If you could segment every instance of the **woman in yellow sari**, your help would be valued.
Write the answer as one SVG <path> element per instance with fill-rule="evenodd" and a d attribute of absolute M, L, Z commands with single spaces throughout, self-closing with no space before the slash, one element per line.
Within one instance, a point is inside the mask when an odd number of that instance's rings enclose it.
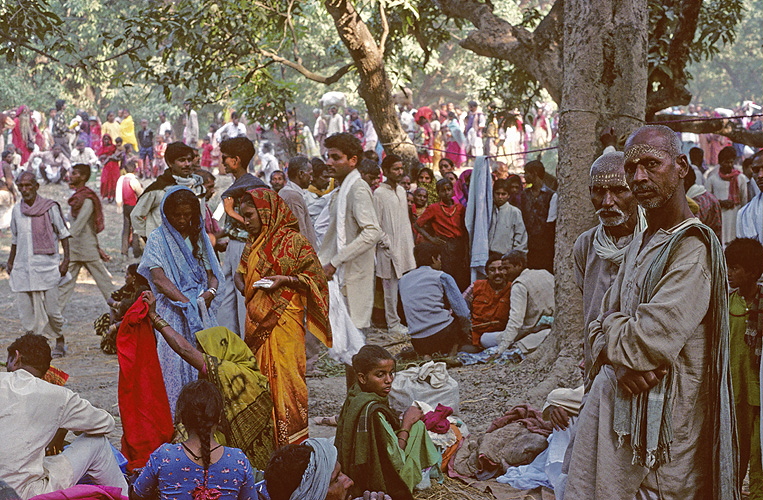
<path fill-rule="evenodd" d="M 245 340 L 255 354 L 259 369 L 269 378 L 274 407 L 277 446 L 301 442 L 308 438 L 308 428 L 305 343 L 306 328 L 327 346 L 331 347 L 331 333 L 328 318 L 328 285 L 317 256 L 307 239 L 299 233 L 297 220 L 282 199 L 272 190 L 262 188 L 249 191 L 242 199 L 240 208 L 249 236 L 235 279 L 236 285 L 245 297 L 246 307 Z"/>

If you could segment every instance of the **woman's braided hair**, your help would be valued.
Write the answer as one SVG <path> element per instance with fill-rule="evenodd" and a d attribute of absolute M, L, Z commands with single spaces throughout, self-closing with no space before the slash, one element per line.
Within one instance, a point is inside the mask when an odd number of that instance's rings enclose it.
<path fill-rule="evenodd" d="M 176 414 L 178 419 L 189 433 L 194 432 L 199 436 L 201 447 L 201 459 L 205 471 L 209 468 L 211 460 L 210 455 L 210 440 L 213 428 L 219 424 L 223 408 L 223 400 L 218 388 L 207 380 L 198 380 L 185 385 L 181 391 L 177 401 Z"/>

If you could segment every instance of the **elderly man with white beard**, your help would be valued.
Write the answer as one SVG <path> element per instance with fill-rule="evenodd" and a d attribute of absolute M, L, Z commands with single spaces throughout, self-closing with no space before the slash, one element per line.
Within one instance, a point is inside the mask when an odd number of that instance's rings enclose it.
<path fill-rule="evenodd" d="M 590 172 L 590 197 L 599 221 L 598 225 L 581 234 L 574 244 L 573 253 L 575 264 L 575 280 L 583 295 L 584 327 L 583 338 L 587 337 L 588 325 L 598 316 L 602 298 L 616 277 L 627 246 L 633 239 L 634 235 L 643 231 L 646 223 L 637 202 L 626 181 L 624 167 L 624 154 L 620 152 L 611 152 L 601 156 L 592 164 Z M 585 342 L 586 347 L 584 355 L 586 390 L 590 387 L 591 381 L 588 376 L 592 363 L 591 354 Z"/>

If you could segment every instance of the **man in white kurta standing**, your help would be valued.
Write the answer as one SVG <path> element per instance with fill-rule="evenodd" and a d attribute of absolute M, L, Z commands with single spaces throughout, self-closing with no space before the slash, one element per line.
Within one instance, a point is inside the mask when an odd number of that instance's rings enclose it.
<path fill-rule="evenodd" d="M 34 175 L 29 172 L 22 172 L 17 181 L 17 186 L 21 192 L 22 200 L 13 209 L 11 222 L 12 242 L 7 268 L 10 275 L 10 288 L 16 295 L 16 302 L 23 330 L 39 334 L 44 333 L 57 342 L 53 351 L 53 357 L 62 357 L 65 353 L 65 340 L 61 333 L 64 322 L 59 306 L 59 282 L 66 273 L 69 265 L 69 240 L 70 234 L 65 224 L 60 206 L 55 201 L 38 196 L 37 192 L 39 187 Z M 63 250 L 63 259 L 59 260 L 59 241 Z"/>
<path fill-rule="evenodd" d="M 330 117 L 328 122 L 327 131 L 327 136 L 329 136 L 340 133 L 344 132 L 344 120 L 341 114 L 338 113 L 338 109 L 335 105 L 330 108 Z"/>
<path fill-rule="evenodd" d="M 722 229 L 722 243 L 725 245 L 736 238 L 736 220 L 739 209 L 747 203 L 747 177 L 733 166 L 736 159 L 736 150 L 731 146 L 727 146 L 718 153 L 719 166 L 708 174 L 705 185 L 706 190 L 712 194 L 719 200 L 721 207 Z"/>
<path fill-rule="evenodd" d="M 373 194 L 374 205 L 383 235 L 376 249 L 376 276 L 382 279 L 387 327 L 390 333 L 407 333 L 407 329 L 401 323 L 397 313 L 398 301 L 398 283 L 403 274 L 416 267 L 413 252 L 413 236 L 408 216 L 407 193 L 399 183 L 405 174 L 403 159 L 393 153 L 385 157 L 381 165 L 385 178 Z"/>
<path fill-rule="evenodd" d="M 328 204 L 330 222 L 325 234 L 318 256 L 329 281 L 337 274 L 340 288 L 346 298 L 351 319 L 358 329 L 370 327 L 375 282 L 374 263 L 375 249 L 383 234 L 379 225 L 374 206 L 372 192 L 367 183 L 363 182 L 356 168 L 363 154 L 362 146 L 356 137 L 348 133 L 342 133 L 327 137 L 325 141 L 328 157 L 327 165 L 333 170 L 334 180 L 341 186 Z"/>

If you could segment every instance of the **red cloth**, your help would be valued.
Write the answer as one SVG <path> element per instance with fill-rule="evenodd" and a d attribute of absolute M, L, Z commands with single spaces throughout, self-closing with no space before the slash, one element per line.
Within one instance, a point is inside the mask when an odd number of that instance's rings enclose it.
<path fill-rule="evenodd" d="M 434 432 L 438 434 L 444 434 L 448 432 L 451 425 L 447 417 L 450 416 L 453 412 L 452 408 L 438 404 L 435 410 L 429 412 L 423 416 L 421 420 L 425 425 L 428 431 Z"/>
<path fill-rule="evenodd" d="M 719 170 L 719 177 L 723 180 L 729 182 L 729 188 L 728 201 L 732 201 L 735 205 L 739 205 L 740 203 L 739 185 L 737 179 L 737 177 L 742 173 L 738 170 L 732 168 L 729 173 L 725 174 Z"/>
<path fill-rule="evenodd" d="M 104 217 L 101 203 L 96 193 L 91 189 L 85 186 L 76 189 L 68 201 L 71 208 L 71 212 L 74 218 L 78 217 L 80 211 L 86 199 L 90 199 L 94 205 L 94 224 L 95 232 L 99 233 L 104 230 L 105 226 L 104 221 Z"/>
<path fill-rule="evenodd" d="M 211 168 L 212 164 L 212 156 L 213 146 L 210 144 L 205 144 L 201 146 L 202 152 L 200 163 L 201 167 Z"/>
<path fill-rule="evenodd" d="M 168 399 L 156 348 L 156 340 L 148 315 L 148 306 L 141 300 L 137 300 L 126 312 L 119 329 L 116 342 L 120 369 L 118 388 L 118 399 L 123 428 L 122 447 L 121 451 L 128 460 L 127 470 L 144 467 L 150 455 L 160 445 L 171 441 L 174 430 Z"/>
<path fill-rule="evenodd" d="M 138 198 L 135 191 L 130 184 L 130 180 L 126 178 L 122 183 L 122 194 L 123 204 L 127 206 L 135 206 Z"/>
<path fill-rule="evenodd" d="M 513 422 L 518 422 L 523 424 L 530 431 L 548 437 L 553 431 L 553 424 L 543 419 L 542 413 L 529 405 L 525 404 L 521 404 L 513 407 L 503 416 L 493 421 L 485 433 L 490 433 Z"/>
<path fill-rule="evenodd" d="M 490 285 L 487 280 L 476 280 L 473 285 L 472 318 L 472 344 L 479 347 L 482 334 L 489 331 L 503 331 L 506 327 L 510 311 L 510 300 L 511 284 L 507 285 L 501 290 L 496 292 Z"/>
<path fill-rule="evenodd" d="M 127 497 L 121 495 L 121 489 L 117 487 L 94 485 L 86 485 L 76 485 L 66 489 L 54 491 L 50 493 L 43 494 L 32 497 L 30 500 L 127 500 Z"/>
<path fill-rule="evenodd" d="M 448 239 L 459 238 L 466 235 L 465 218 L 465 209 L 462 205 L 455 203 L 449 207 L 444 207 L 442 202 L 437 202 L 426 208 L 417 221 L 418 226 L 424 228 L 431 222 L 433 232 L 435 236 Z"/>
<path fill-rule="evenodd" d="M 118 152 L 116 146 L 111 142 L 111 138 L 109 134 L 103 135 L 103 145 L 98 153 L 101 160 L 105 162 L 102 170 L 100 192 L 102 198 L 115 198 L 116 184 L 120 174 L 120 162 L 115 159 L 109 159 Z"/>

